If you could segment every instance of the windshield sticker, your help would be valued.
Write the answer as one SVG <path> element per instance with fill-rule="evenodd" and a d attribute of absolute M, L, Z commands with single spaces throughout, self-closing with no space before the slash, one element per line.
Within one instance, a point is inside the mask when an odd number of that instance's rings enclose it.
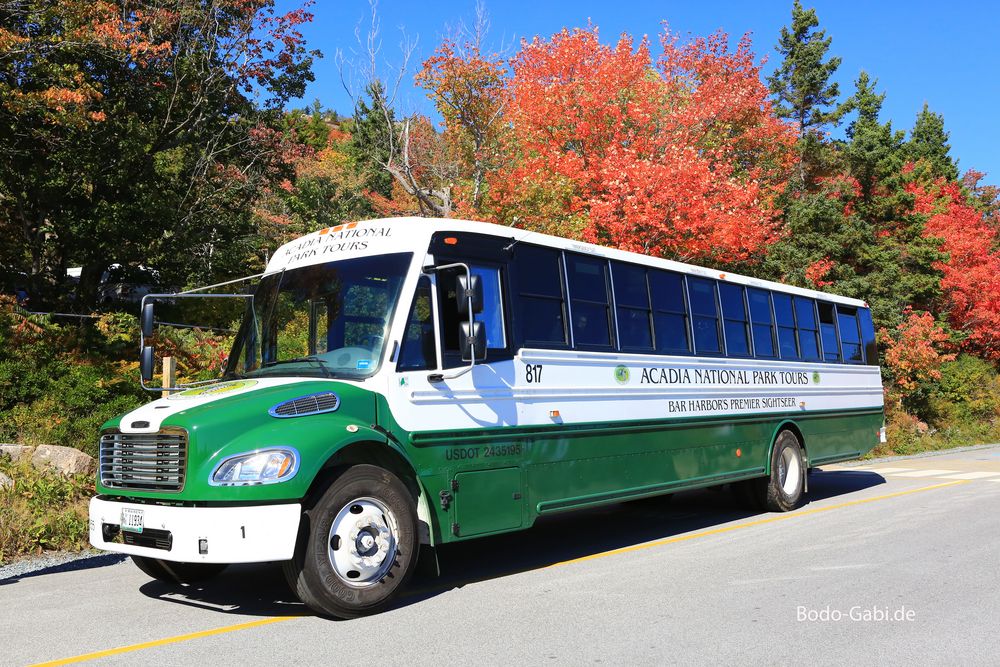
<path fill-rule="evenodd" d="M 365 370 L 370 368 L 371 361 L 367 359 L 362 360 L 358 360 L 356 366 L 357 370 Z"/>
<path fill-rule="evenodd" d="M 257 384 L 257 380 L 239 380 L 237 381 L 227 382 L 204 387 L 191 389 L 175 394 L 171 394 L 168 398 L 172 399 L 183 398 L 191 398 L 218 395 L 252 387 Z"/>

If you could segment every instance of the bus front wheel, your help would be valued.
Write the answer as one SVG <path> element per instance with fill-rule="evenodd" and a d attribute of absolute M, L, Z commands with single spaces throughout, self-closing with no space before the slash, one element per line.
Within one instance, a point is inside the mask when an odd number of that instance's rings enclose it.
<path fill-rule="evenodd" d="M 291 587 L 305 604 L 321 615 L 339 618 L 353 618 L 378 612 L 385 608 L 402 588 L 413 571 L 419 546 L 416 533 L 417 518 L 414 499 L 402 481 L 389 471 L 372 465 L 354 465 L 334 480 L 315 504 L 303 514 L 304 526 L 294 558 L 285 564 L 284 571 Z"/>

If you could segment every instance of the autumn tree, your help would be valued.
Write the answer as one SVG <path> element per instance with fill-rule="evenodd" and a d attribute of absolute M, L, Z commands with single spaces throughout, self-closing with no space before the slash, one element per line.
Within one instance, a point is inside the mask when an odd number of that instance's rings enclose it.
<path fill-rule="evenodd" d="M 0 9 L 0 153 L 0 224 L 3 232 L 23 238 L 23 253 L 5 260 L 29 272 L 36 301 L 69 301 L 64 279 L 66 266 L 83 266 L 74 301 L 78 307 L 93 307 L 101 274 L 113 264 L 156 266 L 166 284 L 182 284 L 224 273 L 243 272 L 258 250 L 246 202 L 286 173 L 299 148 L 275 126 L 285 101 L 303 94 L 315 53 L 306 50 L 298 27 L 312 17 L 305 9 L 277 13 L 271 0 L 174 0 L 170 2 L 67 0 L 56 3 L 39 0 L 4 4 Z"/>
<path fill-rule="evenodd" d="M 772 201 L 783 188 L 791 161 L 794 131 L 774 117 L 746 36 L 731 53 L 724 33 L 682 44 L 666 30 L 661 41 L 662 54 L 654 63 L 645 39 L 637 45 L 625 35 L 613 46 L 601 45 L 596 27 L 559 32 L 550 39 L 525 42 L 513 60 L 508 103 L 504 119 L 511 129 L 505 139 L 516 159 L 488 175 L 488 209 L 498 222 L 577 238 L 654 255 L 722 262 L 751 259 L 778 235 Z"/>
<path fill-rule="evenodd" d="M 929 184 L 912 181 L 907 188 L 916 197 L 916 210 L 927 216 L 923 235 L 938 243 L 945 256 L 935 264 L 941 272 L 942 310 L 954 330 L 962 334 L 962 344 L 965 349 L 995 362 L 1000 360 L 1000 253 L 997 249 L 997 230 L 988 223 L 983 214 L 968 202 L 959 184 L 940 178 Z"/>
<path fill-rule="evenodd" d="M 461 178 L 468 190 L 458 195 L 465 207 L 475 214 L 480 211 L 487 174 L 499 166 L 502 153 L 503 113 L 506 102 L 506 66 L 499 54 L 484 54 L 483 43 L 488 25 L 480 4 L 475 29 L 464 39 L 446 39 L 424 63 L 415 81 L 425 89 L 445 123 L 445 138 L 461 161 Z"/>

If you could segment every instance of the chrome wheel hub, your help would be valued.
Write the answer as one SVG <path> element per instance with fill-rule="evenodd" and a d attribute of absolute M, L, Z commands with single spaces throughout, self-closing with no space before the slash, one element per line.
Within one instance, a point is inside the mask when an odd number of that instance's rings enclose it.
<path fill-rule="evenodd" d="M 395 517 L 385 504 L 375 498 L 358 498 L 346 504 L 337 514 L 331 526 L 328 542 L 328 555 L 331 566 L 338 577 L 353 587 L 365 587 L 376 584 L 384 577 L 395 562 L 398 526 Z"/>
<path fill-rule="evenodd" d="M 800 460 L 793 448 L 787 448 L 782 451 L 778 464 L 778 470 L 779 482 L 784 493 L 789 496 L 793 496 L 797 493 L 801 480 L 801 469 Z"/>

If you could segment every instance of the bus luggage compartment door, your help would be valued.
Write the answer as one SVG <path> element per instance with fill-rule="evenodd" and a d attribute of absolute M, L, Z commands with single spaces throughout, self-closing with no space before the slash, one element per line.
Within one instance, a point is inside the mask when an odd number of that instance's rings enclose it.
<path fill-rule="evenodd" d="M 463 472 L 455 476 L 457 487 L 455 494 L 455 535 L 465 537 L 519 528 L 522 524 L 522 502 L 521 469 L 516 467 L 498 469 Z"/>

